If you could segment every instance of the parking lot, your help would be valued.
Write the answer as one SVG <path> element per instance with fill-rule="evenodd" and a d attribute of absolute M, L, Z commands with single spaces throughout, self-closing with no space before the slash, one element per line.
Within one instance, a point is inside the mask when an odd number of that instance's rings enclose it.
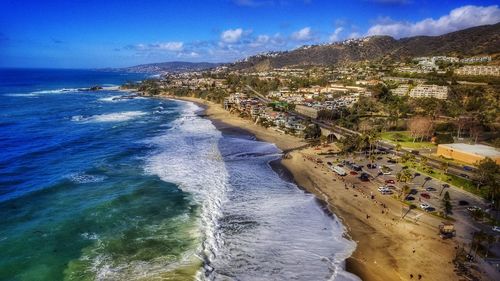
<path fill-rule="evenodd" d="M 471 239 L 473 232 L 481 230 L 494 235 L 500 234 L 493 231 L 491 226 L 477 222 L 471 216 L 470 212 L 467 208 L 474 207 L 478 207 L 488 212 L 488 204 L 484 199 L 426 175 L 422 175 L 415 171 L 408 168 L 413 175 L 413 179 L 407 183 L 401 183 L 397 181 L 396 176 L 404 167 L 399 163 L 392 160 L 397 160 L 397 156 L 390 154 L 376 154 L 376 160 L 372 163 L 369 158 L 364 154 L 355 154 L 350 157 L 334 157 L 332 165 L 339 164 L 343 167 L 350 177 L 359 177 L 364 173 L 368 174 L 371 184 L 366 186 L 371 186 L 372 192 L 378 196 L 385 196 L 398 195 L 404 185 L 408 185 L 410 189 L 405 201 L 409 204 L 413 204 L 423 211 L 443 213 L 443 205 L 442 200 L 445 193 L 448 192 L 450 196 L 452 205 L 452 217 L 457 222 L 457 238 L 467 239 Z M 389 186 L 393 191 L 392 193 L 377 191 L 382 186 Z M 426 204 L 430 207 L 425 210 L 422 210 L 421 206 Z M 496 247 L 498 251 L 500 255 L 500 247 Z M 359 180 L 360 185 L 363 182 Z"/>

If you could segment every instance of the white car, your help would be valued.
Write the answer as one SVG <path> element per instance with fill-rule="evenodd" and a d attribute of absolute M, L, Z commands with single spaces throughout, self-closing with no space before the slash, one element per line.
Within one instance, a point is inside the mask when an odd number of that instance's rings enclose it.
<path fill-rule="evenodd" d="M 426 203 L 422 203 L 421 205 L 420 203 L 420 208 L 425 210 L 426 209 L 430 208 L 431 206 L 430 205 Z"/>
<path fill-rule="evenodd" d="M 385 191 L 389 191 L 390 189 L 388 187 L 384 186 L 380 186 L 378 189 L 379 192 Z"/>
<path fill-rule="evenodd" d="M 378 188 L 378 190 L 381 194 L 385 195 L 389 195 L 393 193 L 392 190 L 384 186 L 382 186 Z"/>
<path fill-rule="evenodd" d="M 492 230 L 496 232 L 500 232 L 500 226 L 494 226 L 493 225 Z"/>

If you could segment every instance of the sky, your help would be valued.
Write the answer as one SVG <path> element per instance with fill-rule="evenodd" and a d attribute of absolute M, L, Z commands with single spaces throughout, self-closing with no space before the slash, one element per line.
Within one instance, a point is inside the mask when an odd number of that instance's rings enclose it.
<path fill-rule="evenodd" d="M 147 63 L 172 61 L 211 62 L 230 62 L 263 52 L 289 50 L 305 45 L 329 43 L 347 39 L 375 35 L 388 35 L 398 38 L 420 35 L 438 35 L 470 27 L 500 22 L 500 8 L 497 1 L 431 0 L 263 0 L 174 0 L 170 1 L 150 0 L 36 0 L 0 0 L 0 67 L 86 68 L 121 67 Z"/>

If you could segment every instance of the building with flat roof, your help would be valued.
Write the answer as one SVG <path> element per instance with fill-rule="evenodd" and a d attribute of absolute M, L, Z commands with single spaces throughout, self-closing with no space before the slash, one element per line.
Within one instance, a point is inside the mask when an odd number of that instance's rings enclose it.
<path fill-rule="evenodd" d="M 428 85 L 427 85 L 421 84 L 423 85 L 418 85 L 411 90 L 410 91 L 409 95 L 413 98 L 417 98 L 432 97 L 438 99 L 447 99 L 449 90 L 448 86 Z"/>
<path fill-rule="evenodd" d="M 471 66 L 465 66 L 461 67 L 454 71 L 455 75 L 474 76 L 482 75 L 487 76 L 500 76 L 500 66 L 492 66 L 473 65 Z"/>
<path fill-rule="evenodd" d="M 437 152 L 437 156 L 442 156 L 446 158 L 457 160 L 466 163 L 471 164 L 475 164 L 485 158 L 490 158 L 498 164 L 500 164 L 500 150 L 490 146 L 478 144 L 470 145 L 472 144 L 458 143 L 454 143 L 452 144 L 442 144 L 438 145 Z"/>

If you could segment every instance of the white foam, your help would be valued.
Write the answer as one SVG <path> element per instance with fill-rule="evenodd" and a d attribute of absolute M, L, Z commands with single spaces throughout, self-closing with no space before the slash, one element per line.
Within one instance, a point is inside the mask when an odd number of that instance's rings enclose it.
<path fill-rule="evenodd" d="M 171 127 L 164 135 L 151 139 L 150 143 L 156 146 L 158 150 L 148 158 L 145 168 L 146 173 L 158 175 L 162 180 L 175 183 L 184 191 L 191 193 L 196 201 L 200 204 L 202 209 L 201 224 L 204 238 L 203 253 L 207 259 L 213 258 L 221 241 L 217 231 L 218 225 L 218 220 L 221 216 L 221 206 L 225 200 L 225 194 L 228 188 L 228 175 L 217 145 L 222 136 L 209 120 L 198 117 L 195 113 L 202 109 L 192 103 L 178 102 L 182 107 L 182 116 L 171 123 Z"/>
<path fill-rule="evenodd" d="M 70 93 L 77 92 L 81 90 L 78 88 L 61 88 L 63 89 L 48 90 L 44 90 L 36 91 L 32 92 L 32 94 L 55 94 Z"/>
<path fill-rule="evenodd" d="M 293 184 L 284 181 L 268 166 L 268 162 L 278 158 L 280 152 L 273 144 L 223 136 L 211 122 L 196 115 L 199 107 L 191 103 L 178 103 L 182 105 L 181 117 L 170 123 L 170 128 L 164 134 L 146 141 L 154 147 L 154 152 L 145 159 L 145 173 L 157 175 L 164 181 L 176 183 L 184 191 L 190 193 L 201 208 L 199 233 L 193 234 L 202 238 L 202 245 L 196 252 L 186 252 L 182 260 L 174 263 L 161 258 L 146 262 L 139 261 L 117 264 L 105 254 L 100 255 L 92 261 L 97 280 L 135 280 L 158 276 L 177 267 L 187 260 L 191 261 L 198 255 L 206 264 L 198 273 L 197 280 L 360 280 L 355 276 L 344 271 L 345 259 L 350 256 L 356 245 L 343 237 L 345 230 L 338 220 L 325 214 L 313 196 L 300 190 Z M 187 219 L 184 215 L 180 220 Z"/>
<path fill-rule="evenodd" d="M 82 184 L 91 183 L 95 183 L 104 181 L 106 178 L 105 176 L 99 175 L 94 175 L 83 173 L 75 173 L 68 176 L 68 178 L 72 181 L 76 183 Z"/>
<path fill-rule="evenodd" d="M 122 95 L 114 95 L 116 96 L 111 96 L 98 99 L 99 101 L 110 102 L 116 102 L 125 101 L 125 99 L 121 99 Z"/>
<path fill-rule="evenodd" d="M 85 123 L 92 122 L 119 122 L 128 121 L 145 115 L 148 113 L 141 111 L 125 111 L 127 112 L 107 113 L 109 114 L 94 115 L 86 117 L 81 115 L 73 116 L 71 119 L 72 121 Z"/>
<path fill-rule="evenodd" d="M 34 97 L 38 96 L 38 94 L 30 93 L 23 94 L 19 93 L 15 93 L 11 94 L 7 94 L 4 96 L 17 97 Z"/>

